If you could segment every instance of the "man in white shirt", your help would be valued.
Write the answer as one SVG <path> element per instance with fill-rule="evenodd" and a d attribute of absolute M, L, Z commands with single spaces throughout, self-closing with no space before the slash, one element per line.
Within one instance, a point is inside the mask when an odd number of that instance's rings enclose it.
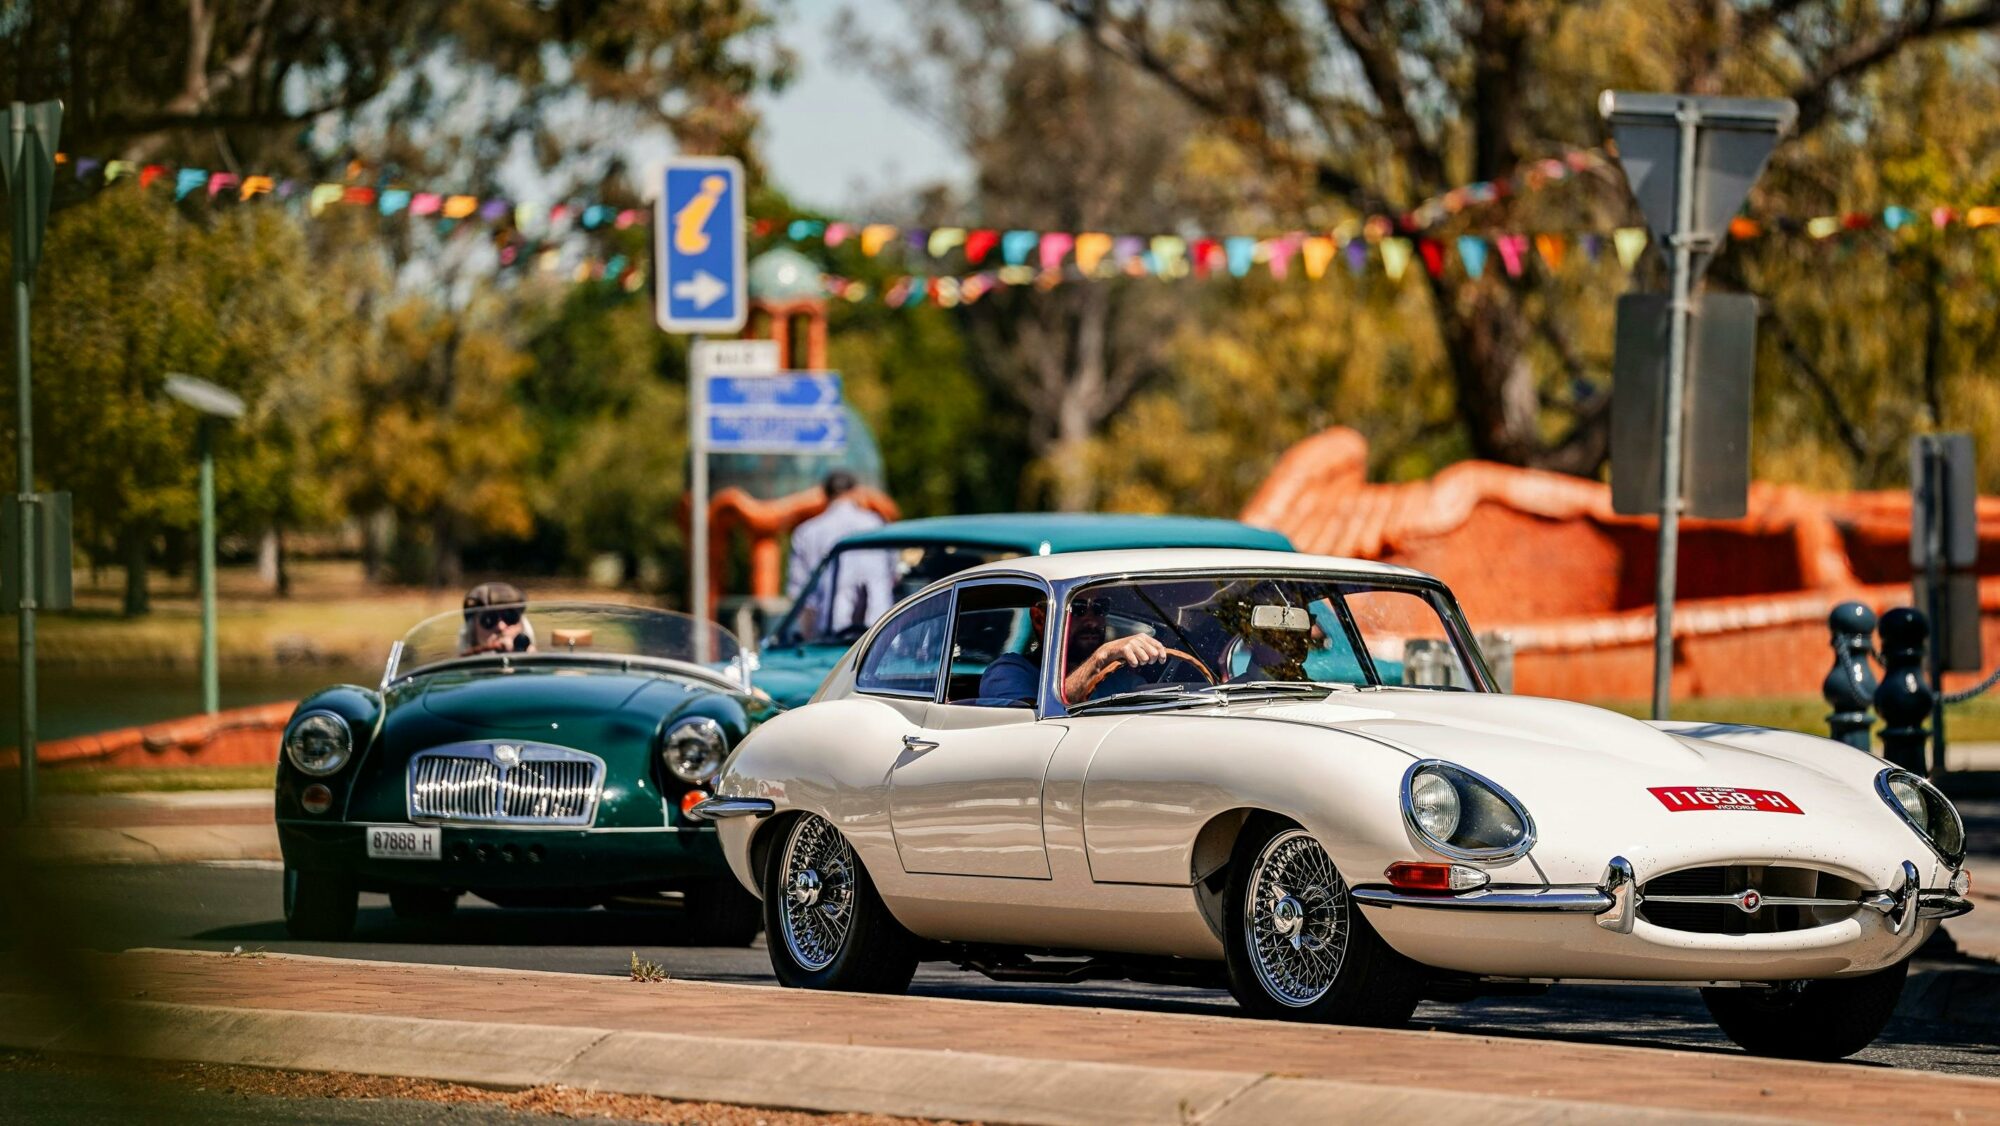
<path fill-rule="evenodd" d="M 826 575 L 807 592 L 806 584 L 840 541 L 850 535 L 882 526 L 883 518 L 859 504 L 852 494 L 858 482 L 852 473 L 840 468 L 829 473 L 822 485 L 829 502 L 824 512 L 798 525 L 792 533 L 786 592 L 795 601 L 806 598 L 795 627 L 801 639 L 865 628 L 891 606 L 895 578 L 893 555 L 890 551 L 843 552 Z"/>

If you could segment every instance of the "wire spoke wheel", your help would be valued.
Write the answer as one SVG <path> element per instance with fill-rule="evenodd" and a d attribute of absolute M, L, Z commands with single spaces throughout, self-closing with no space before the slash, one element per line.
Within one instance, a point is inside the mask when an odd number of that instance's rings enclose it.
<path fill-rule="evenodd" d="M 1273 1000 L 1292 1008 L 1304 1008 L 1324 997 L 1338 976 L 1347 951 L 1349 935 L 1349 896 L 1325 849 L 1302 828 L 1275 835 L 1259 853 L 1248 880 L 1243 915 L 1246 944 L 1258 980 Z"/>
<path fill-rule="evenodd" d="M 811 972 L 825 969 L 838 957 L 846 941 L 854 919 L 857 862 L 851 847 L 842 835 L 824 818 L 809 815 L 801 819 L 788 838 L 782 858 L 782 932 L 787 951 L 800 967 Z"/>

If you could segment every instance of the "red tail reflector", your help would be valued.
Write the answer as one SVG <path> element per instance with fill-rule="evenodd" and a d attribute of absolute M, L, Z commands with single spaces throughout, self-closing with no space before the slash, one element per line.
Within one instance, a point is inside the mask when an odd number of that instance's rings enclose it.
<path fill-rule="evenodd" d="M 1391 886 L 1399 890 L 1448 893 L 1473 890 L 1486 886 L 1490 877 L 1483 871 L 1466 865 L 1420 862 L 1395 862 L 1384 871 Z"/>

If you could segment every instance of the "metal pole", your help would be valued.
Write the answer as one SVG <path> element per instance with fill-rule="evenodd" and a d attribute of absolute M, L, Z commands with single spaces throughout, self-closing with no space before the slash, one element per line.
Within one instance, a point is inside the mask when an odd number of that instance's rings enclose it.
<path fill-rule="evenodd" d="M 30 283 L 17 262 L 14 282 L 17 380 L 18 384 L 18 447 L 19 557 L 17 562 L 20 585 L 19 622 L 20 758 L 21 813 L 23 822 L 34 819 L 36 800 L 36 705 L 37 701 L 35 619 L 37 585 L 35 571 L 35 505 L 33 467 L 29 323 Z M 16 114 L 17 129 L 22 118 Z"/>
<path fill-rule="evenodd" d="M 689 337 L 690 391 L 689 396 L 689 444 L 691 483 L 691 613 L 699 623 L 709 620 L 709 471 L 705 428 L 706 400 L 705 372 L 698 358 L 703 346 L 704 336 L 696 334 Z"/>
<path fill-rule="evenodd" d="M 1675 228 L 1671 239 L 1673 251 L 1669 341 L 1664 396 L 1660 521 L 1656 575 L 1656 630 L 1652 717 L 1657 720 L 1670 719 L 1672 659 L 1672 618 L 1677 579 L 1678 526 L 1682 499 L 1682 417 L 1686 370 L 1688 323 L 1691 312 L 1692 267 L 1690 237 L 1694 221 L 1696 138 L 1700 112 L 1690 103 L 1682 102 L 1675 117 L 1680 127 Z"/>
<path fill-rule="evenodd" d="M 1943 447 L 1936 440 L 1923 439 L 1920 477 L 1925 537 L 1924 612 L 1930 624 L 1928 680 L 1934 697 L 1930 738 L 1927 745 L 1929 756 L 1923 773 L 1942 769 L 1946 753 L 1945 707 L 1942 677 L 1946 659 L 1946 623 L 1941 619 L 1946 541 L 1944 527 L 1949 505 Z"/>
<path fill-rule="evenodd" d="M 215 492 L 212 443 L 213 423 L 204 417 L 199 424 L 200 465 L 199 482 L 200 504 L 200 589 L 202 624 L 201 647 L 201 672 L 204 711 L 211 716 L 219 711 L 219 690 L 217 648 Z"/>

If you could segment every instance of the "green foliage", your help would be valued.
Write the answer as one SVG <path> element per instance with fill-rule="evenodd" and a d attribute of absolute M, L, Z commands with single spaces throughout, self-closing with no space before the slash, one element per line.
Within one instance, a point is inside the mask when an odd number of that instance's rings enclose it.
<path fill-rule="evenodd" d="M 158 196 L 118 190 L 60 214 L 52 223 L 32 308 L 38 481 L 74 492 L 78 542 L 93 555 L 106 558 L 119 537 L 195 526 L 196 414 L 167 400 L 161 391 L 168 372 L 187 372 L 234 390 L 253 406 L 247 419 L 215 429 L 219 508 L 226 531 L 255 533 L 280 520 L 323 519 L 332 501 L 318 466 L 313 419 L 286 410 L 324 370 L 313 346 L 323 324 L 306 248 L 295 223 L 279 212 L 258 208 L 183 217 Z M 9 461 L 14 451 L 15 400 L 6 398 Z"/>

